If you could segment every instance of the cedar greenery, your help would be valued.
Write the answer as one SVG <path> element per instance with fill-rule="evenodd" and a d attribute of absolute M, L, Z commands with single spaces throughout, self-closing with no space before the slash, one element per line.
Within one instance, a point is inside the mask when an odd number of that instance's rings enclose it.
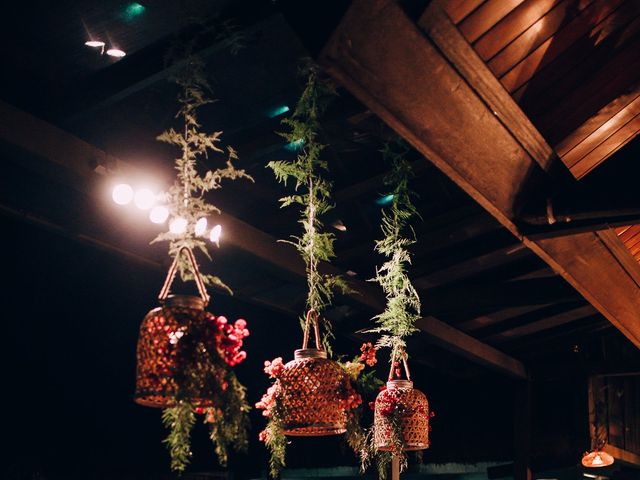
<path fill-rule="evenodd" d="M 383 238 L 375 242 L 375 250 L 388 259 L 376 271 L 376 275 L 372 280 L 380 284 L 386 296 L 386 309 L 374 318 L 378 326 L 370 331 L 383 334 L 377 342 L 377 347 L 389 347 L 392 353 L 390 361 L 399 361 L 406 347 L 406 337 L 417 331 L 415 323 L 420 317 L 420 299 L 407 274 L 407 268 L 411 263 L 411 255 L 408 249 L 415 241 L 415 235 L 409 220 L 419 215 L 411 199 L 416 195 L 409 189 L 409 182 L 413 175 L 410 165 L 405 157 L 409 147 L 399 142 L 391 142 L 384 145 L 382 154 L 392 168 L 385 178 L 385 185 L 392 189 L 387 193 L 393 197 L 389 210 L 383 210 L 381 227 Z"/>
<path fill-rule="evenodd" d="M 418 330 L 414 324 L 420 317 L 421 304 L 418 294 L 407 274 L 407 269 L 411 262 L 410 246 L 415 243 L 415 234 L 410 224 L 411 220 L 419 215 L 412 199 L 416 194 L 410 190 L 409 183 L 414 174 L 406 158 L 409 148 L 401 140 L 385 143 L 382 152 L 384 157 L 391 167 L 385 178 L 385 185 L 390 188 L 386 195 L 393 195 L 390 207 L 382 212 L 381 229 L 384 237 L 375 242 L 375 250 L 387 259 L 382 266 L 376 269 L 376 276 L 371 280 L 380 284 L 386 296 L 386 310 L 373 318 L 379 326 L 369 331 L 382 334 L 376 344 L 377 348 L 386 347 L 391 349 L 390 360 L 393 368 L 401 362 L 406 350 L 406 338 Z M 395 455 L 399 459 L 401 472 L 406 467 L 407 461 L 402 432 L 402 412 L 395 411 L 388 417 L 392 428 L 391 439 L 394 449 L 389 452 L 376 450 L 373 428 L 368 429 L 360 453 L 362 471 L 366 470 L 371 463 L 375 463 L 380 478 L 385 479 L 387 467 Z"/>
<path fill-rule="evenodd" d="M 239 159 L 233 147 L 227 145 L 225 150 L 219 146 L 222 132 L 218 131 L 209 133 L 201 131 L 201 126 L 198 120 L 197 110 L 201 107 L 214 102 L 206 93 L 210 88 L 204 74 L 204 65 L 201 59 L 190 54 L 186 61 L 186 67 L 176 76 L 175 81 L 181 89 L 178 99 L 180 107 L 175 117 L 183 120 L 180 132 L 172 127 L 160 134 L 157 139 L 162 142 L 179 147 L 182 155 L 175 159 L 176 181 L 163 196 L 172 217 L 182 217 L 188 221 L 188 227 L 182 235 L 166 232 L 159 234 L 151 243 L 168 241 L 170 256 L 175 257 L 181 248 L 186 246 L 193 250 L 199 250 L 211 260 L 205 239 L 195 236 L 193 228 L 198 219 L 214 213 L 220 213 L 220 209 L 203 198 L 207 192 L 221 188 L 223 180 L 254 179 L 243 169 L 236 169 L 233 162 Z M 202 176 L 197 167 L 198 162 L 208 160 L 211 153 L 224 157 L 224 166 L 208 170 Z M 179 256 L 179 270 L 183 281 L 194 279 L 188 259 Z M 219 277 L 209 274 L 204 274 L 203 279 L 207 285 L 221 288 L 232 294 L 231 290 Z"/>
<path fill-rule="evenodd" d="M 169 448 L 171 459 L 171 469 L 180 473 L 184 471 L 190 460 L 192 454 L 190 446 L 190 434 L 196 420 L 192 405 L 190 403 L 181 400 L 173 407 L 167 408 L 163 410 L 162 417 L 163 424 L 170 432 L 166 439 L 163 441 Z"/>
<path fill-rule="evenodd" d="M 292 236 L 292 240 L 287 242 L 295 246 L 305 262 L 308 288 L 306 307 L 314 310 L 320 314 L 325 307 L 330 306 L 335 290 L 344 292 L 349 290 L 343 277 L 321 274 L 318 269 L 320 261 L 329 261 L 335 257 L 333 244 L 335 238 L 332 233 L 323 231 L 323 224 L 319 217 L 334 208 L 330 200 L 332 183 L 323 176 L 328 170 L 328 163 L 320 157 L 325 146 L 319 140 L 320 123 L 319 118 L 326 107 L 329 99 L 335 94 L 333 86 L 319 78 L 319 73 L 316 67 L 309 67 L 306 86 L 291 116 L 283 120 L 283 124 L 289 127 L 289 132 L 279 133 L 293 146 L 297 146 L 300 151 L 294 160 L 269 161 L 267 167 L 272 169 L 277 180 L 285 185 L 291 180 L 297 193 L 280 199 L 281 208 L 296 204 L 302 208 L 300 222 L 303 227 L 303 236 Z M 329 341 L 332 337 L 331 326 L 328 321 L 324 320 L 323 347 L 330 353 Z"/>
<path fill-rule="evenodd" d="M 221 188 L 223 180 L 245 179 L 253 182 L 253 178 L 243 169 L 236 169 L 233 162 L 239 159 L 236 152 L 230 145 L 224 149 L 219 146 L 222 132 L 202 132 L 197 113 L 198 108 L 215 102 L 206 95 L 210 89 L 204 73 L 204 63 L 187 48 L 185 66 L 174 79 L 180 89 L 178 100 L 180 107 L 176 115 L 183 122 L 180 129 L 169 128 L 157 137 L 159 141 L 179 147 L 182 155 L 175 159 L 176 181 L 163 196 L 172 217 L 181 217 L 187 219 L 188 227 L 182 235 L 166 232 L 160 233 L 151 243 L 169 241 L 169 256 L 178 257 L 179 272 L 183 281 L 193 280 L 195 272 L 186 257 L 178 254 L 182 247 L 198 250 L 211 259 L 205 239 L 195 235 L 194 227 L 198 219 L 221 211 L 218 207 L 208 202 L 205 196 L 209 191 Z M 234 372 L 220 359 L 221 367 L 226 370 L 225 381 L 228 386 L 222 393 L 218 408 L 208 408 L 202 412 L 210 426 L 210 437 L 221 465 L 226 465 L 229 446 L 241 451 L 247 447 L 248 412 L 250 408 L 247 403 L 245 387 L 239 382 Z M 195 413 L 192 405 L 180 399 L 177 406 L 163 410 L 163 422 L 170 432 L 165 441 L 171 451 L 171 469 L 182 473 L 190 461 L 190 432 L 195 422 Z M 223 158 L 224 165 L 200 174 L 197 164 L 212 160 L 211 153 Z M 202 274 L 205 285 L 221 288 L 232 294 L 231 290 L 219 277 L 209 274 Z"/>

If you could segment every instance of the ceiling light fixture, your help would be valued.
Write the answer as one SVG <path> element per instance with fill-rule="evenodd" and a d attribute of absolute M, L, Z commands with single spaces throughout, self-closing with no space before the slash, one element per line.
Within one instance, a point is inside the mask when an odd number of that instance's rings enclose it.
<path fill-rule="evenodd" d="M 92 48 L 98 48 L 103 47 L 105 46 L 105 42 L 97 40 L 90 40 L 86 42 L 85 41 L 85 45 Z"/>
<path fill-rule="evenodd" d="M 106 51 L 107 55 L 118 58 L 122 58 L 122 57 L 126 56 L 126 53 L 122 50 L 115 48 L 111 48 Z"/>

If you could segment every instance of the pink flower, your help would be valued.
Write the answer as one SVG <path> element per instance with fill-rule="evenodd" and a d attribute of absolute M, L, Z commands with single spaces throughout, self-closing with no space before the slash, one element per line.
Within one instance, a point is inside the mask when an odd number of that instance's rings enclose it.
<path fill-rule="evenodd" d="M 284 366 L 283 362 L 282 357 L 278 357 L 271 361 L 272 362 L 266 361 L 264 363 L 264 372 L 271 378 L 277 378 L 284 370 Z"/>
<path fill-rule="evenodd" d="M 362 345 L 360 349 L 361 354 L 358 361 L 363 362 L 368 366 L 374 366 L 377 362 L 376 354 L 377 350 L 370 341 Z"/>

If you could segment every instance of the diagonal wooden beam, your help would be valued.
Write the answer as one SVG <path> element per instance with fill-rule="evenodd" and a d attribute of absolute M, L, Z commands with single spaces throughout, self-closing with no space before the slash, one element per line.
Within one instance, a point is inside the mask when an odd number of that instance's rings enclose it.
<path fill-rule="evenodd" d="M 516 224 L 522 203 L 552 187 L 552 178 L 561 177 L 565 182 L 570 176 L 557 157 L 440 8 L 437 2 L 433 2 L 420 20 L 420 26 L 412 21 L 397 2 L 392 0 L 355 0 L 321 54 L 320 61 L 331 75 L 426 157 L 563 277 L 631 341 L 640 348 L 640 289 L 620 262 L 594 232 L 568 235 L 564 237 L 535 240 L 523 236 Z"/>
<path fill-rule="evenodd" d="M 514 378 L 523 379 L 527 378 L 526 370 L 523 364 L 519 361 L 488 345 L 468 335 L 433 317 L 425 317 L 417 321 L 417 327 L 435 341 L 434 342 L 474 362 L 500 371 L 505 374 Z"/>
<path fill-rule="evenodd" d="M 88 180 L 93 184 L 98 174 L 95 169 L 96 159 L 106 167 L 100 171 L 107 173 L 109 168 L 116 167 L 123 172 L 139 173 L 133 166 L 107 155 L 95 147 L 60 129 L 0 101 L 0 140 L 18 147 L 68 169 L 80 178 Z M 279 242 L 272 236 L 231 215 L 222 213 L 220 223 L 224 225 L 225 241 L 236 247 L 248 252 L 267 263 L 272 265 L 296 278 L 304 278 L 306 274 L 304 265 L 298 254 L 290 245 Z M 346 277 L 354 291 L 348 295 L 350 299 L 370 311 L 379 312 L 384 308 L 384 300 L 381 292 L 369 283 Z M 521 377 L 525 368 L 516 360 L 510 357 L 495 355 L 484 358 L 482 354 L 463 354 L 479 362 L 515 377 Z M 466 337 L 463 333 L 449 327 L 434 331 L 429 331 L 429 335 L 445 348 L 451 351 L 460 352 L 460 346 L 457 342 Z M 321 268 L 324 273 L 343 274 L 340 270 L 325 263 Z M 493 351 L 492 347 L 477 342 L 472 344 L 474 349 Z M 99 195 L 99 190 L 93 189 L 93 195 Z M 85 187 L 76 185 L 84 191 Z M 33 132 L 39 132 L 34 137 Z"/>

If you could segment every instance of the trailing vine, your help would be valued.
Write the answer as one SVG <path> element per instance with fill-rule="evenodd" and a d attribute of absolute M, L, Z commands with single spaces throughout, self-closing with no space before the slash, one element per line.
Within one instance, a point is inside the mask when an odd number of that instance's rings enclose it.
<path fill-rule="evenodd" d="M 234 162 L 239 159 L 237 153 L 232 146 L 220 147 L 222 131 L 207 132 L 201 131 L 197 110 L 202 107 L 215 101 L 206 95 L 210 89 L 204 73 L 204 64 L 199 57 L 188 55 L 186 62 L 186 67 L 174 78 L 181 91 L 178 96 L 180 107 L 176 115 L 183 122 L 179 131 L 171 127 L 160 134 L 157 139 L 162 142 L 178 147 L 181 151 L 181 156 L 175 159 L 176 180 L 169 190 L 161 195 L 168 208 L 171 218 L 185 218 L 188 227 L 182 233 L 162 232 L 151 243 L 169 241 L 169 255 L 174 258 L 183 246 L 198 250 L 211 259 L 206 240 L 201 236 L 197 235 L 194 228 L 198 220 L 214 213 L 221 213 L 220 209 L 208 201 L 205 196 L 209 191 L 221 188 L 223 180 L 245 179 L 253 182 L 253 178 L 243 169 L 235 169 Z M 223 166 L 208 170 L 202 174 L 198 171 L 198 162 L 209 161 L 212 153 L 223 157 Z M 231 290 L 218 276 L 206 274 L 202 276 L 207 285 L 221 288 L 232 294 Z M 193 276 L 186 258 L 179 257 L 179 271 L 183 281 L 192 280 Z"/>
<path fill-rule="evenodd" d="M 383 237 L 375 242 L 375 250 L 387 259 L 376 271 L 376 276 L 371 280 L 376 282 L 381 286 L 386 298 L 385 310 L 373 318 L 378 326 L 369 331 L 382 334 L 375 345 L 379 348 L 389 348 L 391 367 L 399 377 L 399 365 L 406 353 L 406 338 L 417 331 L 415 323 L 420 317 L 421 304 L 418 294 L 406 272 L 411 262 L 410 246 L 415 243 L 415 234 L 409 222 L 419 215 L 412 199 L 416 194 L 410 190 L 409 182 L 414 175 L 406 156 L 409 150 L 405 143 L 398 141 L 386 143 L 382 151 L 384 158 L 391 167 L 383 182 L 390 189 L 385 193 L 392 199 L 390 206 L 382 211 L 381 229 Z M 386 478 L 386 470 L 393 457 L 398 457 L 402 471 L 407 465 L 407 459 L 402 431 L 402 419 L 405 413 L 394 391 L 384 390 L 376 399 L 377 407 L 390 425 L 391 451 L 378 451 L 375 445 L 373 428 L 368 430 L 360 451 L 361 467 L 363 471 L 372 463 L 376 464 L 380 478 Z"/>
<path fill-rule="evenodd" d="M 204 65 L 201 59 L 187 52 L 185 66 L 174 79 L 180 89 L 178 97 L 179 109 L 176 115 L 182 122 L 179 130 L 172 127 L 157 136 L 159 141 L 178 147 L 182 154 L 175 159 L 176 181 L 161 197 L 168 209 L 171 218 L 183 218 L 188 226 L 180 234 L 169 231 L 159 234 L 151 243 L 169 241 L 169 253 L 172 258 L 177 256 L 180 275 L 183 281 L 195 279 L 192 267 L 186 257 L 178 254 L 183 247 L 202 252 L 207 258 L 211 259 L 206 239 L 195 231 L 197 221 L 214 213 L 220 213 L 220 209 L 204 198 L 208 192 L 221 188 L 223 180 L 254 179 L 243 169 L 237 169 L 233 164 L 239 158 L 232 146 L 220 147 L 222 131 L 202 132 L 198 117 L 198 109 L 213 102 L 207 95 L 210 89 L 204 73 Z M 220 463 L 226 465 L 229 448 L 240 450 L 247 449 L 248 406 L 245 388 L 238 380 L 231 367 L 244 360 L 246 354 L 239 350 L 242 344 L 242 338 L 248 335 L 245 320 L 239 320 L 234 324 L 221 323 L 222 317 L 216 317 L 220 327 L 217 338 L 218 346 L 210 352 L 222 375 L 219 398 L 215 399 L 215 408 L 194 408 L 192 404 L 180 399 L 176 406 L 165 409 L 163 413 L 163 421 L 169 432 L 165 441 L 171 453 L 171 469 L 183 473 L 190 460 L 190 432 L 195 422 L 196 414 L 201 414 L 210 428 L 210 436 Z M 232 294 L 231 289 L 217 276 L 204 273 L 203 278 L 205 285 L 221 288 Z M 200 173 L 198 164 L 213 161 L 213 155 L 221 158 L 223 165 Z"/>
<path fill-rule="evenodd" d="M 289 131 L 280 133 L 290 144 L 298 148 L 299 152 L 293 160 L 270 161 L 266 167 L 272 169 L 277 180 L 285 185 L 292 180 L 296 194 L 285 196 L 279 200 L 282 208 L 298 204 L 301 208 L 300 224 L 303 228 L 303 234 L 287 241 L 297 249 L 305 262 L 308 291 L 306 307 L 320 313 L 332 302 L 335 290 L 344 292 L 349 290 L 344 279 L 338 276 L 322 274 L 318 268 L 321 261 L 329 261 L 335 257 L 334 248 L 334 237 L 332 233 L 323 231 L 323 223 L 320 218 L 334 207 L 330 200 L 332 183 L 324 177 L 328 169 L 327 161 L 321 158 L 321 153 L 325 147 L 319 140 L 320 123 L 319 118 L 326 107 L 329 99 L 335 94 L 332 84 L 320 79 L 318 69 L 310 66 L 305 88 L 291 116 L 283 120 L 283 124 L 289 127 Z M 333 337 L 330 322 L 323 320 L 323 347 L 330 353 L 329 340 Z"/>
<path fill-rule="evenodd" d="M 417 331 L 415 323 L 420 317 L 420 299 L 407 274 L 407 269 L 411 262 L 411 254 L 408 249 L 415 241 L 415 235 L 409 221 L 419 215 L 411 199 L 416 195 L 409 189 L 409 182 L 413 175 L 411 167 L 405 157 L 409 147 L 400 142 L 386 143 L 382 153 L 391 168 L 384 181 L 385 185 L 391 189 L 386 193 L 393 198 L 389 210 L 383 210 L 381 228 L 384 237 L 376 241 L 375 250 L 387 259 L 376 271 L 376 276 L 371 280 L 380 284 L 386 296 L 386 309 L 374 318 L 378 326 L 370 331 L 382 334 L 377 343 L 377 347 L 387 347 L 391 349 L 392 355 L 391 361 L 400 361 L 400 357 L 406 348 L 406 338 Z"/>

